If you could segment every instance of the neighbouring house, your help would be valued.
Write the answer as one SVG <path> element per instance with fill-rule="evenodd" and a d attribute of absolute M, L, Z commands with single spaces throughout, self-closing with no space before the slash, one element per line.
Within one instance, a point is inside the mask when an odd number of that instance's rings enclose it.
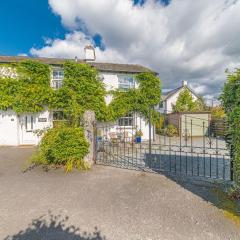
<path fill-rule="evenodd" d="M 19 115 L 11 110 L 5 111 L 0 110 L 0 145 L 23 145 L 28 144 L 35 145 L 39 143 L 40 138 L 36 133 L 37 130 L 43 130 L 41 129 L 52 127 L 55 120 L 61 119 L 61 112 L 57 111 L 51 111 L 46 109 L 45 111 L 36 114 L 28 113 Z M 79 63 L 86 63 L 97 69 L 100 75 L 100 78 L 106 86 L 106 90 L 123 89 L 123 90 L 136 87 L 135 75 L 144 72 L 153 72 L 152 70 L 140 65 L 130 64 L 102 63 L 96 61 L 95 49 L 91 46 L 87 46 L 85 49 L 85 59 L 72 59 Z M 147 140 L 149 135 L 149 128 L 147 123 L 143 118 L 136 114 L 128 114 L 128 115 L 119 119 L 109 130 L 110 133 L 115 133 L 123 131 L 125 135 L 128 130 L 135 128 L 135 130 L 141 130 L 143 134 L 142 138 Z M 50 58 L 41 58 L 34 58 L 34 59 L 50 65 L 52 70 L 52 75 L 50 84 L 52 88 L 57 89 L 61 88 L 64 76 L 63 67 L 64 62 L 70 59 Z M 6 64 L 11 63 L 15 63 L 24 60 L 33 59 L 29 57 L 19 56 L 0 56 L 0 77 L 9 77 L 16 78 L 16 73 L 10 67 L 6 67 Z M 108 105 L 111 101 L 111 94 L 106 97 L 106 102 Z M 153 129 L 151 135 L 153 137 Z"/>
<path fill-rule="evenodd" d="M 158 107 L 158 111 L 161 113 L 163 113 L 168 114 L 173 112 L 173 107 L 176 103 L 179 95 L 184 89 L 188 89 L 194 101 L 198 99 L 199 99 L 199 97 L 188 85 L 187 81 L 182 81 L 182 86 L 179 87 L 170 91 L 166 92 L 162 94 L 161 101 Z"/>

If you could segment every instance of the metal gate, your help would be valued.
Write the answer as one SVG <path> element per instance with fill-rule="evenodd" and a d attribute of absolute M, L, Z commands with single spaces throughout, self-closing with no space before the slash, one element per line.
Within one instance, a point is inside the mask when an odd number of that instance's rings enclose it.
<path fill-rule="evenodd" d="M 154 136 L 149 135 L 149 139 L 141 139 L 141 143 L 135 136 L 137 125 L 130 128 L 118 128 L 115 124 L 105 123 L 98 123 L 96 131 L 96 163 L 111 166 L 150 172 L 188 176 L 206 179 L 231 180 L 231 158 L 225 140 L 220 136 L 216 136 L 211 128 L 211 123 L 209 126 L 198 124 L 194 124 L 192 120 L 185 120 L 189 122 L 184 125 L 189 127 L 175 136 L 168 136 L 164 131 L 160 134 L 154 134 Z M 195 127 L 203 127 L 203 136 L 194 137 L 192 133 Z M 149 125 L 150 133 L 153 126 Z"/>

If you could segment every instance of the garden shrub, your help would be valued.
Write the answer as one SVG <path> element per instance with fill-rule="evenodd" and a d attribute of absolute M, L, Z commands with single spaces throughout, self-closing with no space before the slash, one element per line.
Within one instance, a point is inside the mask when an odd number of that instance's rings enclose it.
<path fill-rule="evenodd" d="M 228 192 L 228 197 L 233 200 L 240 200 L 240 187 L 238 186 L 233 186 Z"/>
<path fill-rule="evenodd" d="M 48 165 L 54 165 L 65 166 L 67 172 L 71 171 L 74 167 L 81 170 L 85 170 L 89 169 L 89 165 L 83 159 L 89 151 L 89 144 L 85 138 L 83 129 L 79 127 L 71 127 L 62 125 L 55 128 L 49 129 L 44 135 L 38 149 L 37 153 L 33 157 L 32 161 L 37 164 Z"/>
<path fill-rule="evenodd" d="M 170 137 L 172 137 L 178 135 L 178 129 L 172 124 L 168 124 L 166 130 L 166 134 Z"/>
<path fill-rule="evenodd" d="M 227 78 L 227 82 L 225 83 L 221 97 L 222 104 L 227 118 L 228 126 L 228 130 L 227 134 L 226 139 L 228 143 L 233 161 L 234 181 L 240 185 L 240 69 L 236 69 L 235 72 L 228 72 Z"/>
<path fill-rule="evenodd" d="M 155 125 L 156 129 L 156 133 L 158 134 L 162 134 L 164 131 L 165 120 L 164 116 L 160 116 L 158 121 L 157 121 Z"/>

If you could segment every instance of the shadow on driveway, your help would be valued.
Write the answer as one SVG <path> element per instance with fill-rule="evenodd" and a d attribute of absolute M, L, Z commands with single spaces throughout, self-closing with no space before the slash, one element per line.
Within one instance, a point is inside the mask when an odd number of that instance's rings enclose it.
<path fill-rule="evenodd" d="M 12 236 L 8 236 L 3 240 L 35 240 L 39 239 L 44 240 L 104 240 L 106 239 L 96 227 L 92 234 L 86 232 L 80 233 L 80 229 L 72 225 L 67 226 L 68 216 L 54 215 L 50 212 L 45 216 L 42 216 L 36 219 L 34 219 L 27 229 L 23 230 L 16 234 Z"/>

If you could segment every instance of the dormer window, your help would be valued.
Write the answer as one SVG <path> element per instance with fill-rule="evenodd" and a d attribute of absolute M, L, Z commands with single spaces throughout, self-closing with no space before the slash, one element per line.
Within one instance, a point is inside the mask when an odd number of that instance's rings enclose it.
<path fill-rule="evenodd" d="M 52 79 L 51 84 L 52 88 L 56 89 L 60 89 L 61 88 L 63 83 L 64 73 L 62 69 L 53 69 L 52 75 Z"/>

